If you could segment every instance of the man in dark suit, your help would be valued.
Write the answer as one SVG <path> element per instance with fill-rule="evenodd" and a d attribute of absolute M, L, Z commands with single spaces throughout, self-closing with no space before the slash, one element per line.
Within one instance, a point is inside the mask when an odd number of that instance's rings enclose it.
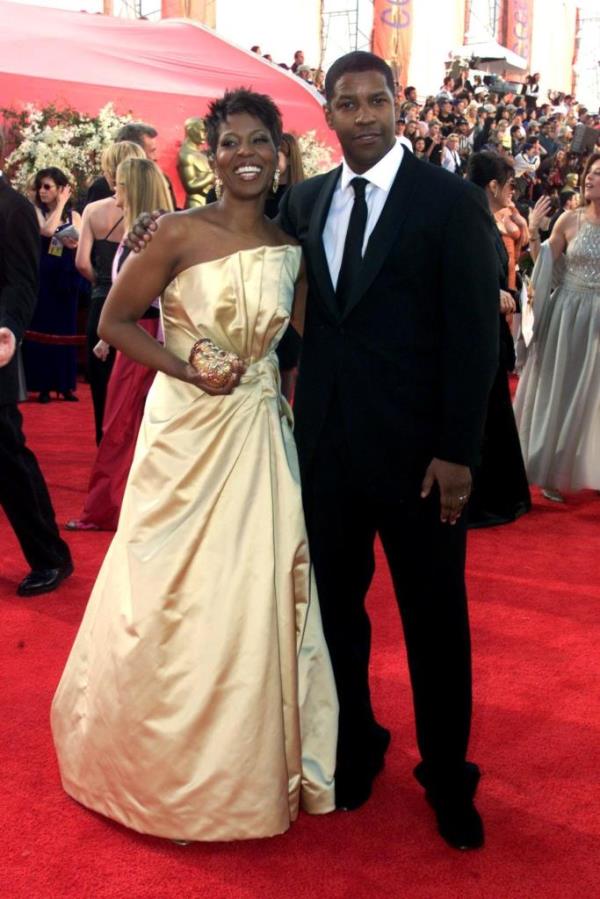
<path fill-rule="evenodd" d="M 463 512 L 471 487 L 470 468 L 477 462 L 488 394 L 497 367 L 498 273 L 492 221 L 480 189 L 418 160 L 394 140 L 394 84 L 391 69 L 373 54 L 354 52 L 334 62 L 326 78 L 326 118 L 340 140 L 345 159 L 338 169 L 290 188 L 280 207 L 280 226 L 301 241 L 306 257 L 309 286 L 295 413 L 307 524 L 327 642 L 330 649 L 340 702 L 340 729 L 335 797 L 340 808 L 355 809 L 368 799 L 374 777 L 382 767 L 390 733 L 375 721 L 369 690 L 370 625 L 364 602 L 374 572 L 374 539 L 379 535 L 390 567 L 403 624 L 413 692 L 418 744 L 422 760 L 414 771 L 435 811 L 440 832 L 451 846 L 471 849 L 483 844 L 483 824 L 472 802 L 480 771 L 466 759 L 471 713 L 471 656 L 464 576 L 466 529 Z"/>
<path fill-rule="evenodd" d="M 17 591 L 20 596 L 32 596 L 54 590 L 73 570 L 69 548 L 59 535 L 51 502 L 45 481 L 34 455 L 26 446 L 22 428 L 22 418 L 17 406 L 19 395 L 19 346 L 33 313 L 37 297 L 40 243 L 39 228 L 33 207 L 28 200 L 13 190 L 0 170 L 0 502 L 15 532 L 31 571 L 20 584 Z M 0 159 L 3 151 L 0 138 Z"/>

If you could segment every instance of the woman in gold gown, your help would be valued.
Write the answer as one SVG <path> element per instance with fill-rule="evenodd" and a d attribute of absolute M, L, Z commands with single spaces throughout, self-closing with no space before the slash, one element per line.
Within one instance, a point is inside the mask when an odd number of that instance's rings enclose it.
<path fill-rule="evenodd" d="M 105 304 L 99 330 L 103 339 L 158 373 L 149 394 L 116 535 L 104 560 L 52 706 L 52 727 L 64 789 L 82 804 L 138 831 L 178 840 L 228 840 L 268 836 L 285 831 L 301 806 L 315 814 L 333 810 L 338 704 L 309 559 L 289 406 L 281 397 L 275 348 L 293 313 L 295 327 L 302 330 L 304 277 L 300 248 L 262 213 L 266 196 L 273 187 L 281 128 L 279 112 L 269 98 L 241 89 L 212 104 L 206 125 L 222 193 L 217 204 L 161 217 L 155 237 L 143 253 L 128 259 Z M 160 293 L 166 346 L 162 347 L 136 325 L 140 315 Z M 213 369 L 188 363 L 193 345 L 207 337 L 224 352 Z"/>

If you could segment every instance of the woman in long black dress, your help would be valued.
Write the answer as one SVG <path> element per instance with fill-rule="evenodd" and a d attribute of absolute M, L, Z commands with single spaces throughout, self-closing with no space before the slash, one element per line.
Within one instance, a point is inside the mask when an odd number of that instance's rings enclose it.
<path fill-rule="evenodd" d="M 491 389 L 485 425 L 480 466 L 473 474 L 473 488 L 468 510 L 469 526 L 473 528 L 493 526 L 512 522 L 531 509 L 531 498 L 510 396 L 509 374 L 515 366 L 514 343 L 506 317 L 516 310 L 515 298 L 509 293 L 508 255 L 499 230 L 495 229 L 499 264 L 499 307 L 500 323 L 499 364 L 497 374 Z M 485 190 L 493 214 L 509 206 L 512 200 L 514 170 L 510 160 L 495 153 L 483 151 L 472 155 L 469 159 L 467 177 Z"/>
<path fill-rule="evenodd" d="M 35 178 L 35 204 L 41 236 L 40 285 L 37 306 L 29 329 L 45 334 L 67 336 L 75 335 L 77 331 L 77 307 L 79 284 L 79 276 L 75 267 L 75 251 L 78 239 L 59 238 L 60 232 L 71 224 L 80 232 L 81 218 L 71 207 L 71 188 L 65 174 L 55 166 L 39 170 Z M 77 360 L 75 347 L 26 341 L 24 349 L 24 363 L 28 390 L 39 392 L 38 401 L 44 403 L 51 401 L 50 392 L 54 391 L 68 401 L 76 401 L 75 389 Z"/>

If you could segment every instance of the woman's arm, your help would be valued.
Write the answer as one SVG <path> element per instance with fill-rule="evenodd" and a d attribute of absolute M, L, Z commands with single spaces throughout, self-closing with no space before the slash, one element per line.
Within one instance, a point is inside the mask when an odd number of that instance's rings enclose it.
<path fill-rule="evenodd" d="M 80 274 L 94 285 L 96 278 L 96 274 L 92 264 L 91 256 L 94 239 L 94 235 L 91 224 L 92 207 L 88 206 L 84 209 L 82 223 L 75 261 L 76 267 Z"/>
<path fill-rule="evenodd" d="M 136 324 L 154 299 L 161 294 L 176 274 L 180 262 L 181 246 L 187 235 L 186 226 L 181 223 L 177 214 L 169 214 L 160 219 L 156 234 L 141 256 L 131 254 L 125 263 L 108 296 L 102 311 L 98 328 L 98 336 L 136 361 L 148 367 L 197 386 L 211 395 L 229 394 L 238 383 L 244 368 L 241 362 L 233 366 L 231 377 L 225 387 L 217 389 L 211 387 L 187 361 L 176 356 Z"/>
<path fill-rule="evenodd" d="M 546 195 L 538 200 L 530 214 L 529 225 L 529 238 L 530 250 L 533 260 L 537 261 L 541 244 L 539 230 L 541 222 L 550 212 L 551 204 L 550 198 Z M 567 245 L 565 233 L 565 225 L 571 213 L 564 213 L 557 221 L 548 242 L 552 253 L 553 260 L 556 261 L 565 250 Z"/>

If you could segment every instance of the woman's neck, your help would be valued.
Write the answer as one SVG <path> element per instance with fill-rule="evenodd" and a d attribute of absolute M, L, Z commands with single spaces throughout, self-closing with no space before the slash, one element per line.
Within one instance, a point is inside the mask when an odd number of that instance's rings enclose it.
<path fill-rule="evenodd" d="M 600 200 L 594 200 L 586 206 L 584 213 L 590 220 L 600 224 Z"/>
<path fill-rule="evenodd" d="M 253 235 L 262 231 L 265 223 L 264 204 L 264 197 L 245 201 L 233 197 L 226 192 L 219 201 L 219 206 L 223 215 L 228 221 L 228 227 L 244 235 Z"/>

